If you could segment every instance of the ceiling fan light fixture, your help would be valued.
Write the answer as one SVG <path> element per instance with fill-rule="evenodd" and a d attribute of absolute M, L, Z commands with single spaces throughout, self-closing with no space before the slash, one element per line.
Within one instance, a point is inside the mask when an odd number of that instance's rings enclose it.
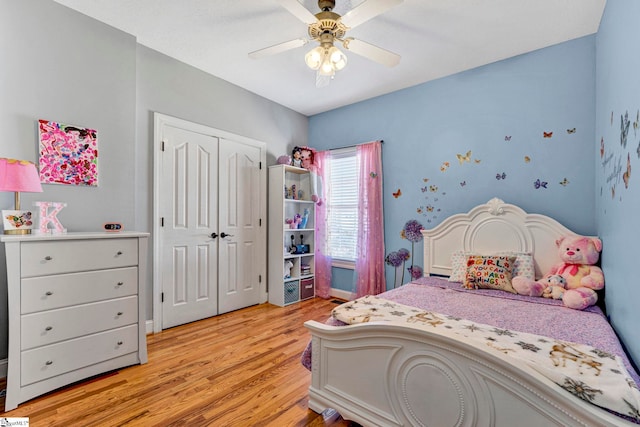
<path fill-rule="evenodd" d="M 347 62 L 347 58 L 345 54 L 333 45 L 328 51 L 329 59 L 336 71 L 340 71 L 346 66 Z"/>
<path fill-rule="evenodd" d="M 328 58 L 329 57 L 326 57 L 318 71 L 319 74 L 323 76 L 328 76 L 332 77 L 335 75 L 335 71 L 336 71 L 333 65 Z"/>
<path fill-rule="evenodd" d="M 324 59 L 325 54 L 325 50 L 320 46 L 318 46 L 308 52 L 305 56 L 305 61 L 308 67 L 314 70 L 318 70 L 322 64 Z"/>
<path fill-rule="evenodd" d="M 305 63 L 313 70 L 317 70 L 320 75 L 333 77 L 336 71 L 342 70 L 347 65 L 347 58 L 345 54 L 334 46 L 332 45 L 328 47 L 324 46 L 319 46 L 308 52 L 305 56 Z"/>

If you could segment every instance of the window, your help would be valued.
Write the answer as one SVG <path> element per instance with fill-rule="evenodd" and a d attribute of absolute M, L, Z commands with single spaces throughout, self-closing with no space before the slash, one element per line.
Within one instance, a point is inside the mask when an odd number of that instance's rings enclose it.
<path fill-rule="evenodd" d="M 357 192 L 358 172 L 357 152 L 355 148 L 344 149 L 332 151 L 329 181 L 330 195 L 327 201 L 328 239 L 328 248 L 329 254 L 335 261 L 333 265 L 352 268 L 356 258 L 356 252 L 358 221 L 358 196 Z"/>

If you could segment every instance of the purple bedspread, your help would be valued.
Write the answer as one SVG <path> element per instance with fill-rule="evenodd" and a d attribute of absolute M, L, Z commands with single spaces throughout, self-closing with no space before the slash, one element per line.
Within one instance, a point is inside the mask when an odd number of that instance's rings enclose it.
<path fill-rule="evenodd" d="M 535 297 L 530 297 L 512 294 L 503 291 L 482 289 L 470 290 L 461 287 L 460 283 L 450 282 L 445 279 L 433 277 L 425 277 L 377 296 L 403 304 L 470 320 L 479 323 L 487 324 L 511 330 L 541 335 L 563 340 L 585 344 L 620 356 L 636 384 L 640 385 L 640 377 L 632 366 L 615 333 L 600 309 L 594 306 L 582 311 L 570 309 L 562 306 L 562 301 Z M 302 356 L 302 364 L 310 370 L 311 364 L 311 348 L 310 343 Z M 336 325 L 344 325 L 344 323 L 330 318 L 327 324 Z"/>

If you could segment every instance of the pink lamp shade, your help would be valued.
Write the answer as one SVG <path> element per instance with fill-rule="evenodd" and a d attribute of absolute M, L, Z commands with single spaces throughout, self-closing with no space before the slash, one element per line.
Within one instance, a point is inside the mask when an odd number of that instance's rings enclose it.
<path fill-rule="evenodd" d="M 39 175 L 34 163 L 28 161 L 4 158 L 0 158 L 0 191 L 27 192 L 43 192 L 40 182 Z"/>
<path fill-rule="evenodd" d="M 11 191 L 15 193 L 15 209 L 20 210 L 20 192 L 42 192 L 38 171 L 33 163 L 28 161 L 4 158 L 0 158 L 0 191 Z"/>

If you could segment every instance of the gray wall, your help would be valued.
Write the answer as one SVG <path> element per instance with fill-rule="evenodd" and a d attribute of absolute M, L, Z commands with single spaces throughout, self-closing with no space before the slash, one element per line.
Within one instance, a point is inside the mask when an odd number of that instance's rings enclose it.
<path fill-rule="evenodd" d="M 136 229 L 148 231 L 153 229 L 153 113 L 158 112 L 265 142 L 267 143 L 267 165 L 275 164 L 278 156 L 290 152 L 295 145 L 306 144 L 308 131 L 308 119 L 302 115 L 231 84 L 146 47 L 138 45 L 137 64 L 137 118 L 136 219 Z M 147 317 L 151 319 L 152 307 L 151 282 L 147 294 Z M 153 235 L 149 247 L 152 253 Z"/>
<path fill-rule="evenodd" d="M 0 156 L 37 161 L 37 119 L 44 119 L 98 129 L 99 186 L 95 188 L 54 185 L 44 185 L 44 194 L 23 194 L 22 205 L 29 208 L 35 200 L 67 202 L 68 206 L 58 216 L 68 231 L 95 231 L 108 220 L 120 220 L 126 229 L 151 232 L 153 156 L 153 110 L 267 142 L 268 164 L 275 163 L 276 157 L 289 151 L 294 144 L 307 144 L 308 118 L 242 89 L 137 44 L 134 37 L 49 0 L 0 0 L 0 125 L 4 132 L 0 144 Z M 5 266 L 3 260 L 0 264 L 0 359 L 7 355 L 7 303 Z M 13 208 L 13 195 L 0 192 L 0 210 Z M 150 276 L 147 286 L 148 301 L 147 318 L 152 316 L 151 296 L 153 280 Z M 1 248 L 0 259 L 5 258 Z"/>

